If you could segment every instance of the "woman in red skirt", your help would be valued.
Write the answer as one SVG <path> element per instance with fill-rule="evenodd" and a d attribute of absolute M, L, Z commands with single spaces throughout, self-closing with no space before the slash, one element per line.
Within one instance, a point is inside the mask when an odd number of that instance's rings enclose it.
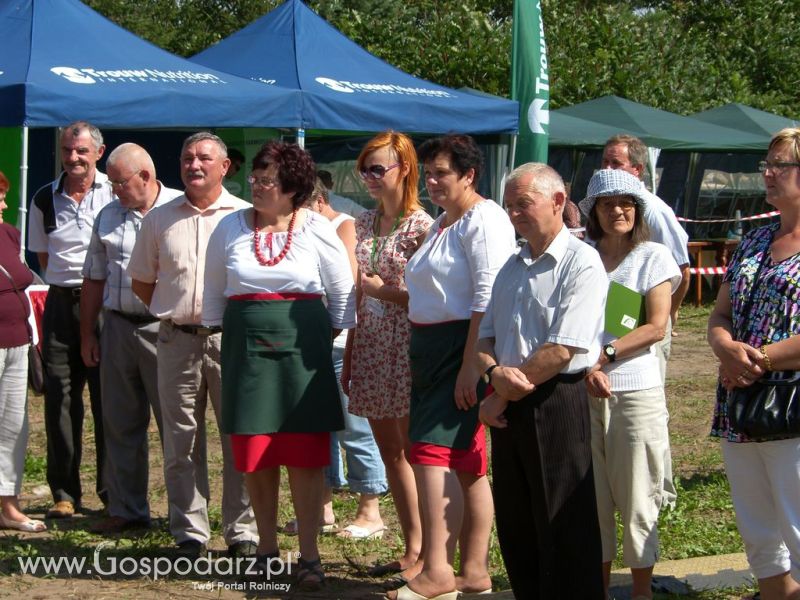
<path fill-rule="evenodd" d="M 210 239 L 206 263 L 203 320 L 206 325 L 222 325 L 222 433 L 231 434 L 236 468 L 244 472 L 259 531 L 258 560 L 269 574 L 269 561 L 278 557 L 277 520 L 280 466 L 286 466 L 298 527 L 300 554 L 297 581 L 301 588 L 318 588 L 325 582 L 316 540 L 323 487 L 323 468 L 329 464 L 330 432 L 342 429 L 344 425 L 331 355 L 332 339 L 339 330 L 353 327 L 355 298 L 352 272 L 346 250 L 327 219 L 301 207 L 311 193 L 316 176 L 314 161 L 307 152 L 294 144 L 267 142 L 254 158 L 249 182 L 252 189 L 253 208 L 239 211 L 222 220 Z"/>

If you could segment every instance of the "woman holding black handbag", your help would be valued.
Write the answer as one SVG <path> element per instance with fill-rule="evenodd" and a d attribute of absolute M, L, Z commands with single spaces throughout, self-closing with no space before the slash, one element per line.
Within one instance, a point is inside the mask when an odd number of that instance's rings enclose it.
<path fill-rule="evenodd" d="M 722 438 L 722 448 L 739 530 L 744 540 L 749 564 L 758 581 L 762 600 L 800 599 L 800 429 L 795 424 L 796 410 L 788 398 L 798 401 L 797 383 L 791 383 L 800 368 L 800 273 L 800 128 L 787 128 L 777 133 L 771 141 L 766 160 L 758 165 L 764 177 L 767 201 L 781 211 L 780 221 L 749 232 L 734 252 L 709 321 L 708 341 L 720 362 L 720 375 L 712 435 Z"/>
<path fill-rule="evenodd" d="M 23 290 L 33 282 L 33 274 L 20 259 L 20 233 L 16 228 L 3 222 L 2 211 L 7 208 L 5 198 L 9 188 L 8 178 L 0 171 L 0 500 L 2 507 L 0 514 L 0 528 L 32 532 L 44 531 L 46 527 L 42 521 L 31 519 L 21 512 L 18 501 L 21 486 L 28 435 L 27 400 L 28 349 L 30 340 L 30 329 L 27 321 L 30 309 L 29 304 Z"/>

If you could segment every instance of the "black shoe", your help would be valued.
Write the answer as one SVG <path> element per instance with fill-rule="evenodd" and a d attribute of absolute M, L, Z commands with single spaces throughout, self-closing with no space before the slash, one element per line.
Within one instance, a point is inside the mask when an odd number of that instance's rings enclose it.
<path fill-rule="evenodd" d="M 257 544 L 249 540 L 232 543 L 228 546 L 227 551 L 228 556 L 232 558 L 241 557 L 250 557 L 257 556 Z"/>
<path fill-rule="evenodd" d="M 199 558 L 205 551 L 205 545 L 196 540 L 188 540 L 177 544 L 177 556 L 193 559 Z"/>

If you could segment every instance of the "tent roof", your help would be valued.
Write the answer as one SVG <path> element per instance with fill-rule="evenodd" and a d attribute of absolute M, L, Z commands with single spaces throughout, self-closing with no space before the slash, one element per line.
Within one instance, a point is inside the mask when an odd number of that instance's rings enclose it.
<path fill-rule="evenodd" d="M 310 129 L 333 129 L 353 131 L 378 131 L 390 128 L 408 132 L 441 133 L 451 131 L 475 133 L 515 132 L 518 127 L 518 102 L 501 99 L 493 99 L 452 89 L 409 75 L 369 53 L 334 28 L 299 0 L 289 0 L 241 30 L 191 58 L 194 62 L 263 82 L 303 91 L 305 126 Z"/>
<path fill-rule="evenodd" d="M 631 133 L 627 131 L 621 132 L 620 128 L 591 121 L 557 111 L 551 111 L 549 127 L 549 146 L 558 147 L 602 147 L 609 138 L 620 133 Z"/>
<path fill-rule="evenodd" d="M 82 118 L 102 127 L 296 126 L 300 123 L 301 99 L 296 91 L 266 86 L 198 65 L 164 51 L 111 22 L 77 0 L 4 0 L 0 5 L 0 35 L 4 50 L 0 55 L 0 126 L 58 126 Z"/>
<path fill-rule="evenodd" d="M 797 127 L 799 123 L 794 120 L 738 103 L 730 103 L 728 104 L 690 115 L 692 118 L 727 127 L 743 130 L 754 134 L 771 136 L 781 129 L 788 127 Z"/>
<path fill-rule="evenodd" d="M 728 128 L 654 108 L 615 96 L 606 96 L 564 108 L 551 112 L 551 120 L 557 120 L 561 114 L 614 128 L 616 133 L 629 133 L 642 139 L 647 145 L 669 150 L 712 151 L 763 151 L 768 146 L 769 138 L 764 136 Z M 584 144 L 589 145 L 603 146 L 605 139 L 596 144 Z"/>

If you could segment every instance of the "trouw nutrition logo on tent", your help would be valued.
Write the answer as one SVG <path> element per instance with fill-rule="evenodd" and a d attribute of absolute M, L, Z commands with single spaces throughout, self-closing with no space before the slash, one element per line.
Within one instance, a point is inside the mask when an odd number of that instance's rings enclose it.
<path fill-rule="evenodd" d="M 165 82 L 186 83 L 194 84 L 199 83 L 222 84 L 227 83 L 212 73 L 181 70 L 137 69 L 100 70 L 91 68 L 78 68 L 66 66 L 58 66 L 50 69 L 51 72 L 73 83 L 82 84 L 111 83 Z"/>
<path fill-rule="evenodd" d="M 369 83 L 360 83 L 333 79 L 325 77 L 316 77 L 314 81 L 334 91 L 345 93 L 366 93 L 393 94 L 449 98 L 456 96 L 448 91 L 419 87 L 411 87 L 393 84 Z"/>

